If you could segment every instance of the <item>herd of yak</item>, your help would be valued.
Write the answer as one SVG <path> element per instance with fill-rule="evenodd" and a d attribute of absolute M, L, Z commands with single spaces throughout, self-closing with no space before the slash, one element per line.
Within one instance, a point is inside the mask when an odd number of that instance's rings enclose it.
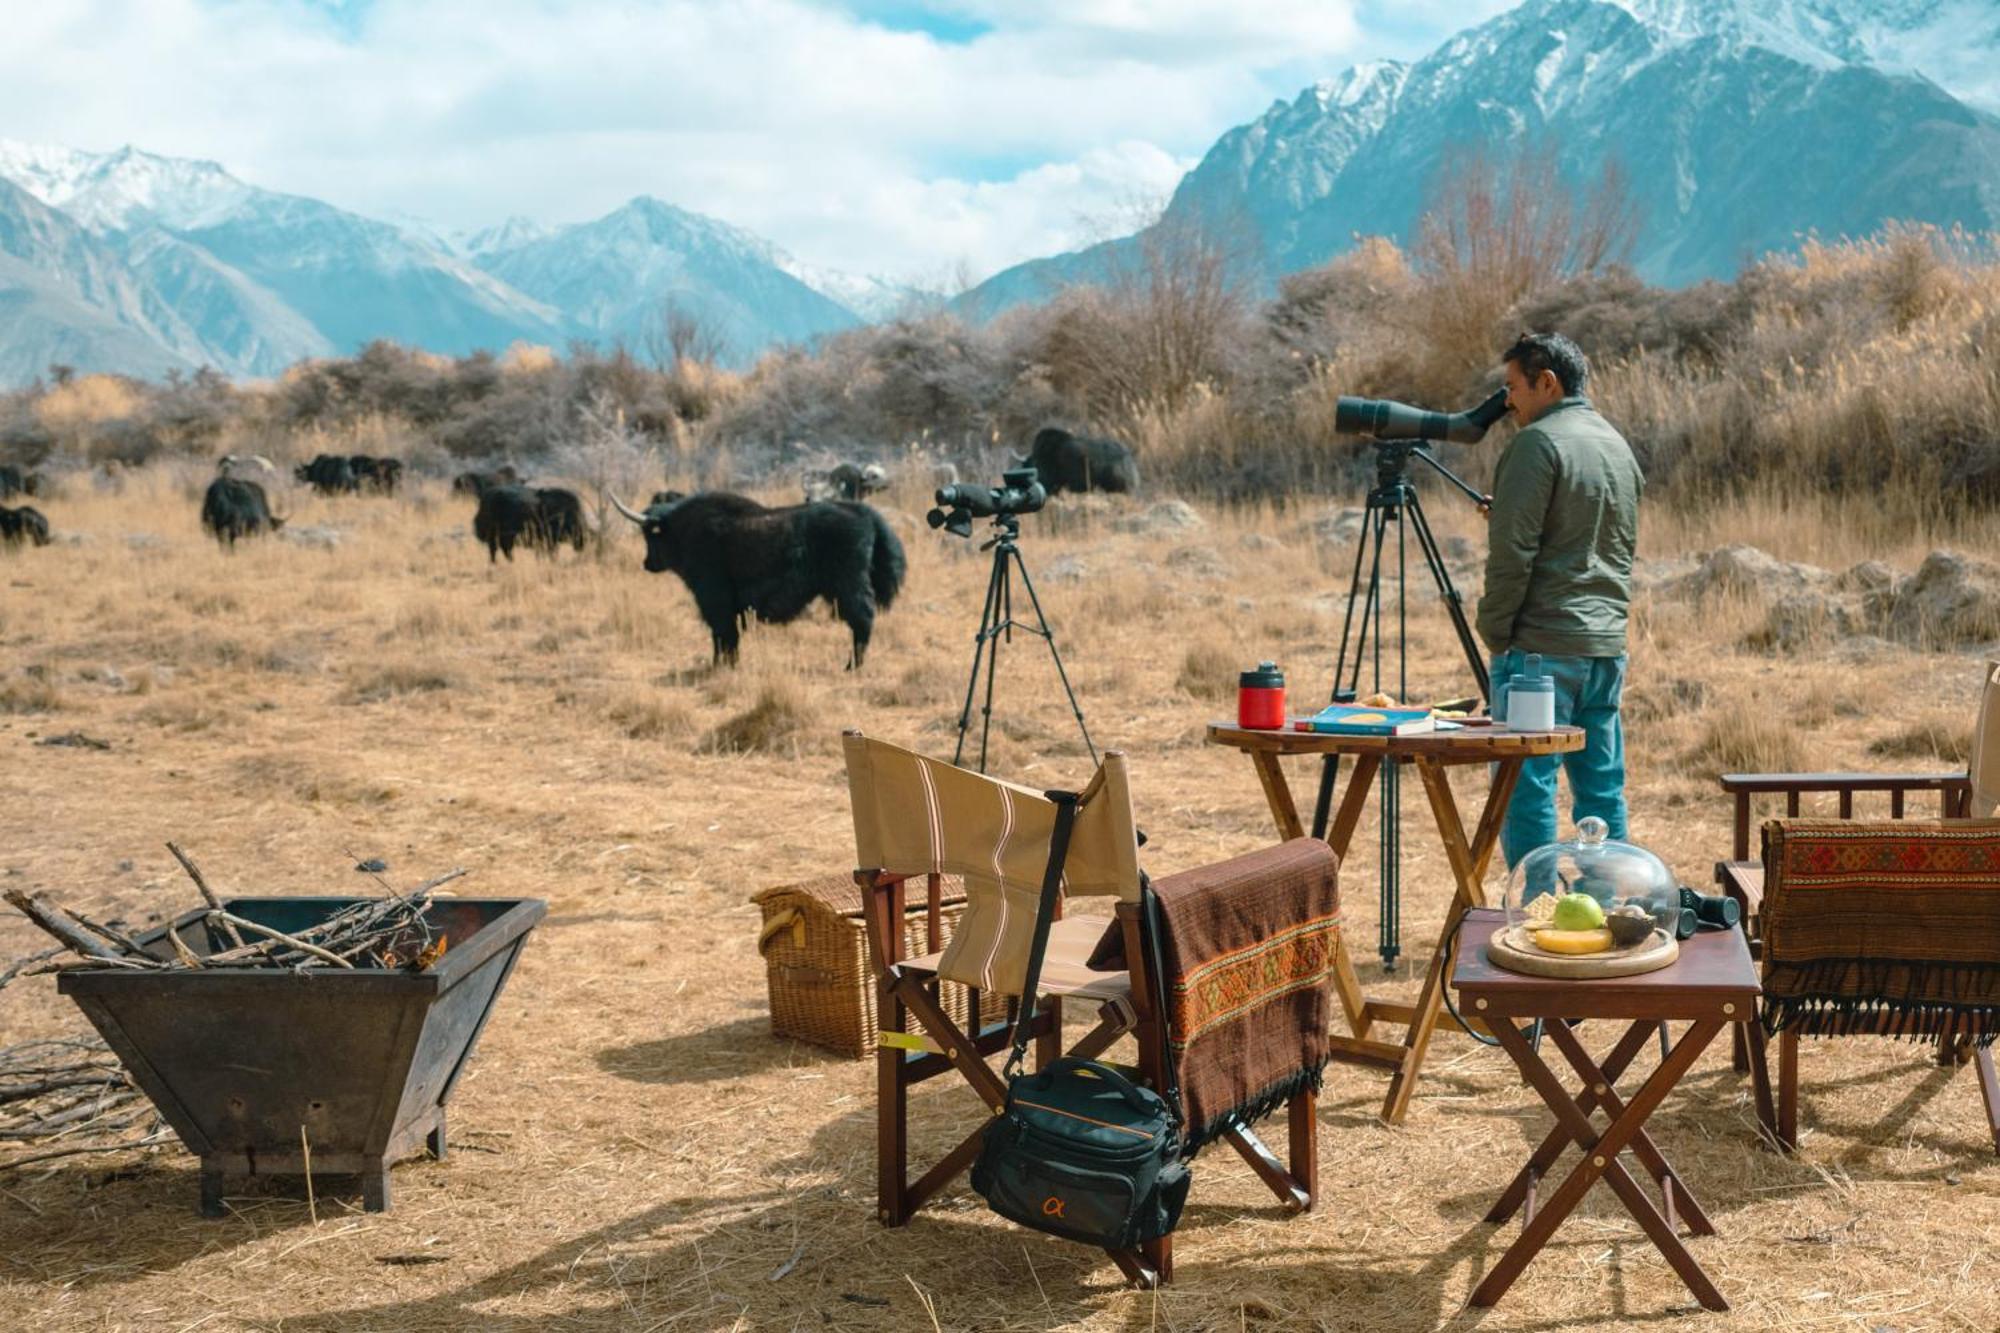
<path fill-rule="evenodd" d="M 891 606 L 908 568 L 902 544 L 882 516 L 861 500 L 888 481 L 881 466 L 844 463 L 807 477 L 805 504 L 771 507 L 734 493 L 658 491 L 640 511 L 611 496 L 612 506 L 640 529 L 646 543 L 645 570 L 679 574 L 710 631 L 715 662 L 735 661 L 742 628 L 752 616 L 765 623 L 786 624 L 823 599 L 849 628 L 852 636 L 851 668 L 862 664 L 877 611 Z M 582 552 L 588 535 L 583 503 L 571 489 L 529 485 L 511 465 L 459 473 L 451 488 L 478 501 L 472 529 L 494 563 L 520 546 L 553 556 L 563 544 Z M 1038 433 L 1023 463 L 1034 465 L 1051 496 L 1068 491 L 1134 492 L 1138 483 L 1137 465 L 1126 445 L 1049 428 Z M 223 457 L 202 501 L 201 525 L 228 550 L 241 538 L 281 529 L 286 518 L 274 513 L 263 485 L 241 473 L 277 470 L 260 455 Z M 293 469 L 296 480 L 323 495 L 396 492 L 404 465 L 394 458 L 323 454 Z M 0 544 L 48 543 L 48 522 L 36 509 L 0 507 Z M 39 492 L 40 477 L 0 464 L 0 499 Z"/>

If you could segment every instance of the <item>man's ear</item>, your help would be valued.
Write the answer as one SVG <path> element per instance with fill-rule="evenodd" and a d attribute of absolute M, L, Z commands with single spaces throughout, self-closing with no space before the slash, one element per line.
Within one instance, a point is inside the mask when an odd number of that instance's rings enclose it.
<path fill-rule="evenodd" d="M 1538 376 L 1535 385 L 1537 392 L 1544 393 L 1554 390 L 1560 393 L 1562 389 L 1560 380 L 1552 369 L 1544 369 Z"/>

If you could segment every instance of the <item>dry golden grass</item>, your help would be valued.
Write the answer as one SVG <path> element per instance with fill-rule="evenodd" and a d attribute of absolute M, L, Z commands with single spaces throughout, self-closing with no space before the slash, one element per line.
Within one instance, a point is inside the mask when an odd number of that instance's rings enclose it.
<path fill-rule="evenodd" d="M 79 486 L 47 508 L 58 532 L 87 540 L 0 558 L 5 620 L 0 689 L 52 711 L 0 710 L 0 877 L 101 916 L 167 914 L 192 898 L 161 843 L 182 841 L 227 893 L 361 889 L 353 861 L 381 855 L 399 884 L 463 863 L 468 893 L 545 896 L 551 904 L 452 1103 L 453 1159 L 398 1168 L 395 1211 L 370 1217 L 337 1182 L 320 1182 L 315 1223 L 301 1190 L 249 1191 L 220 1222 L 196 1217 L 194 1162 L 177 1151 L 0 1175 L 0 1328 L 285 1330 L 582 1329 L 1541 1329 L 1654 1326 L 1688 1309 L 1682 1288 L 1608 1195 L 1596 1193 L 1496 1311 L 1467 1314 L 1464 1299 L 1513 1234 L 1479 1219 L 1546 1125 L 1543 1109 L 1499 1055 L 1443 1032 L 1403 1128 L 1379 1126 L 1380 1078 L 1335 1066 L 1321 1108 L 1323 1202 L 1309 1218 L 1281 1219 L 1249 1172 L 1223 1152 L 1204 1155 L 1178 1248 L 1179 1282 L 1156 1296 L 1125 1292 L 1100 1256 L 994 1222 L 960 1186 L 903 1232 L 873 1222 L 873 1069 L 768 1037 L 752 890 L 848 867 L 853 853 L 836 734 L 846 725 L 948 755 L 988 563 L 965 545 L 920 529 L 914 498 L 898 498 L 912 576 L 859 672 L 845 672 L 846 629 L 816 612 L 788 629 L 752 626 L 737 670 L 710 671 L 708 637 L 677 579 L 647 575 L 622 531 L 607 560 L 488 562 L 466 535 L 471 506 L 429 482 L 399 501 L 295 499 L 294 525 L 340 529 L 332 550 L 261 540 L 227 556 L 199 535 L 184 473 L 148 468 L 111 496 Z M 1722 1232 L 1692 1245 L 1737 1308 L 1704 1329 L 2000 1327 L 2000 1178 L 1970 1073 L 1946 1074 L 1909 1046 L 1859 1040 L 1806 1046 L 1804 1151 L 1787 1161 L 1758 1148 L 1745 1083 L 1711 1052 L 1652 1125 Z M 1163 874 L 1268 842 L 1270 821 L 1248 764 L 1200 743 L 1201 722 L 1230 708 L 1209 680 L 1270 656 L 1308 702 L 1327 686 L 1348 564 L 1304 540 L 1300 510 L 1248 509 L 1163 541 L 1116 531 L 1120 508 L 1031 517 L 1024 546 L 1036 574 L 1071 556 L 1088 575 L 1038 583 L 1097 743 L 1131 753 L 1150 869 Z M 1727 850 L 1729 808 L 1698 770 L 1773 749 L 1727 750 L 1732 727 L 1789 726 L 1786 757 L 1808 767 L 1938 766 L 1931 755 L 1879 760 L 1870 743 L 1969 713 L 1977 660 L 1892 650 L 1836 660 L 1772 658 L 1744 648 L 1750 608 L 1646 604 L 1632 642 L 1632 832 L 1696 885 Z M 1782 509 L 1751 496 L 1712 516 L 1648 512 L 1646 546 L 1656 556 L 1727 538 L 1834 565 L 1874 555 L 1909 570 L 1938 531 L 1872 539 L 1841 510 Z M 1002 652 L 993 767 L 1031 784 L 1080 782 L 1089 764 L 1041 646 L 1020 636 Z M 1405 812 L 1405 939 L 1417 966 L 1440 922 L 1448 871 L 1415 806 Z M 1364 826 L 1342 880 L 1363 983 L 1407 996 L 1413 981 L 1374 965 L 1376 830 Z M 1412 695 L 1463 693 L 1464 671 L 1437 603 L 1412 590 Z M 41 980 L 0 991 L 0 1044 L 82 1025 Z M 978 1104 L 942 1082 L 914 1098 L 921 1152 L 947 1144 Z M 1232 577 L 1190 578 L 1167 564 L 1176 546 L 1211 547 Z M 1445 535 L 1483 541 L 1476 518 L 1440 499 L 1432 513 Z M 41 947 L 26 923 L 0 917 L 0 958 Z M 73 730 L 111 742 L 108 752 L 36 743 Z"/>

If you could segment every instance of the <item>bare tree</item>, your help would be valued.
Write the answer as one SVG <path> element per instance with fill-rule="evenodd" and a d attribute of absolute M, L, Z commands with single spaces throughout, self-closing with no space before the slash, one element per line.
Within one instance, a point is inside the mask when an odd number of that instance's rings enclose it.
<path fill-rule="evenodd" d="M 594 554 L 601 560 L 606 553 L 615 512 L 609 501 L 613 493 L 643 501 L 664 474 L 664 460 L 654 439 L 630 426 L 623 408 L 609 391 L 600 388 L 576 409 L 573 433 L 552 453 L 551 462 L 555 471 L 581 484 L 590 491 L 591 533 Z"/>
<path fill-rule="evenodd" d="M 1069 288 L 1058 298 L 1044 347 L 1050 378 L 1057 391 L 1095 419 L 1127 417 L 1148 409 L 1174 410 L 1227 378 L 1249 306 L 1247 275 L 1253 232 L 1241 225 L 1220 226 L 1187 215 L 1161 215 L 1128 240 L 1106 249 L 1106 271 L 1098 280 Z"/>
<path fill-rule="evenodd" d="M 729 353 L 728 341 L 715 320 L 683 304 L 672 296 L 662 302 L 653 320 L 643 332 L 645 351 L 655 366 L 662 371 L 675 372 L 688 365 L 713 366 Z"/>
<path fill-rule="evenodd" d="M 1412 254 L 1422 281 L 1422 297 L 1410 311 L 1438 355 L 1437 377 L 1452 382 L 1489 365 L 1509 332 L 1498 327 L 1503 316 L 1526 296 L 1561 279 L 1595 273 L 1626 259 L 1638 235 L 1640 216 L 1619 163 L 1609 160 L 1595 185 L 1580 193 L 1564 180 L 1553 149 L 1530 146 L 1503 164 L 1481 151 L 1458 155 L 1446 161 L 1432 185 L 1432 203 L 1419 222 Z M 1435 387 L 1448 392 L 1462 385 L 1442 382 Z"/>

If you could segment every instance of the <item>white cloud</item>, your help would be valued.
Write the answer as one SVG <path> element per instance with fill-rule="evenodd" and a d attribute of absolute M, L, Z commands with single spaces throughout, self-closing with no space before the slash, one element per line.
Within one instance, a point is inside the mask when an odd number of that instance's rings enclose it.
<path fill-rule="evenodd" d="M 101 149 L 131 141 L 156 152 L 214 158 L 255 184 L 313 195 L 366 213 L 418 213 L 450 226 L 477 226 L 517 212 L 548 222 L 593 217 L 643 192 L 760 232 L 814 264 L 895 275 L 933 276 L 963 265 L 978 273 L 1078 242 L 1089 218 L 1136 194 L 1161 195 L 1218 134 L 1319 75 L 1372 55 L 1345 0 L 955 0 L 932 7 L 991 27 L 970 41 L 950 42 L 865 21 L 825 0 L 383 0 L 331 14 L 326 0 L 83 0 L 15 6 L 0 54 L 0 123 L 12 137 Z"/>

